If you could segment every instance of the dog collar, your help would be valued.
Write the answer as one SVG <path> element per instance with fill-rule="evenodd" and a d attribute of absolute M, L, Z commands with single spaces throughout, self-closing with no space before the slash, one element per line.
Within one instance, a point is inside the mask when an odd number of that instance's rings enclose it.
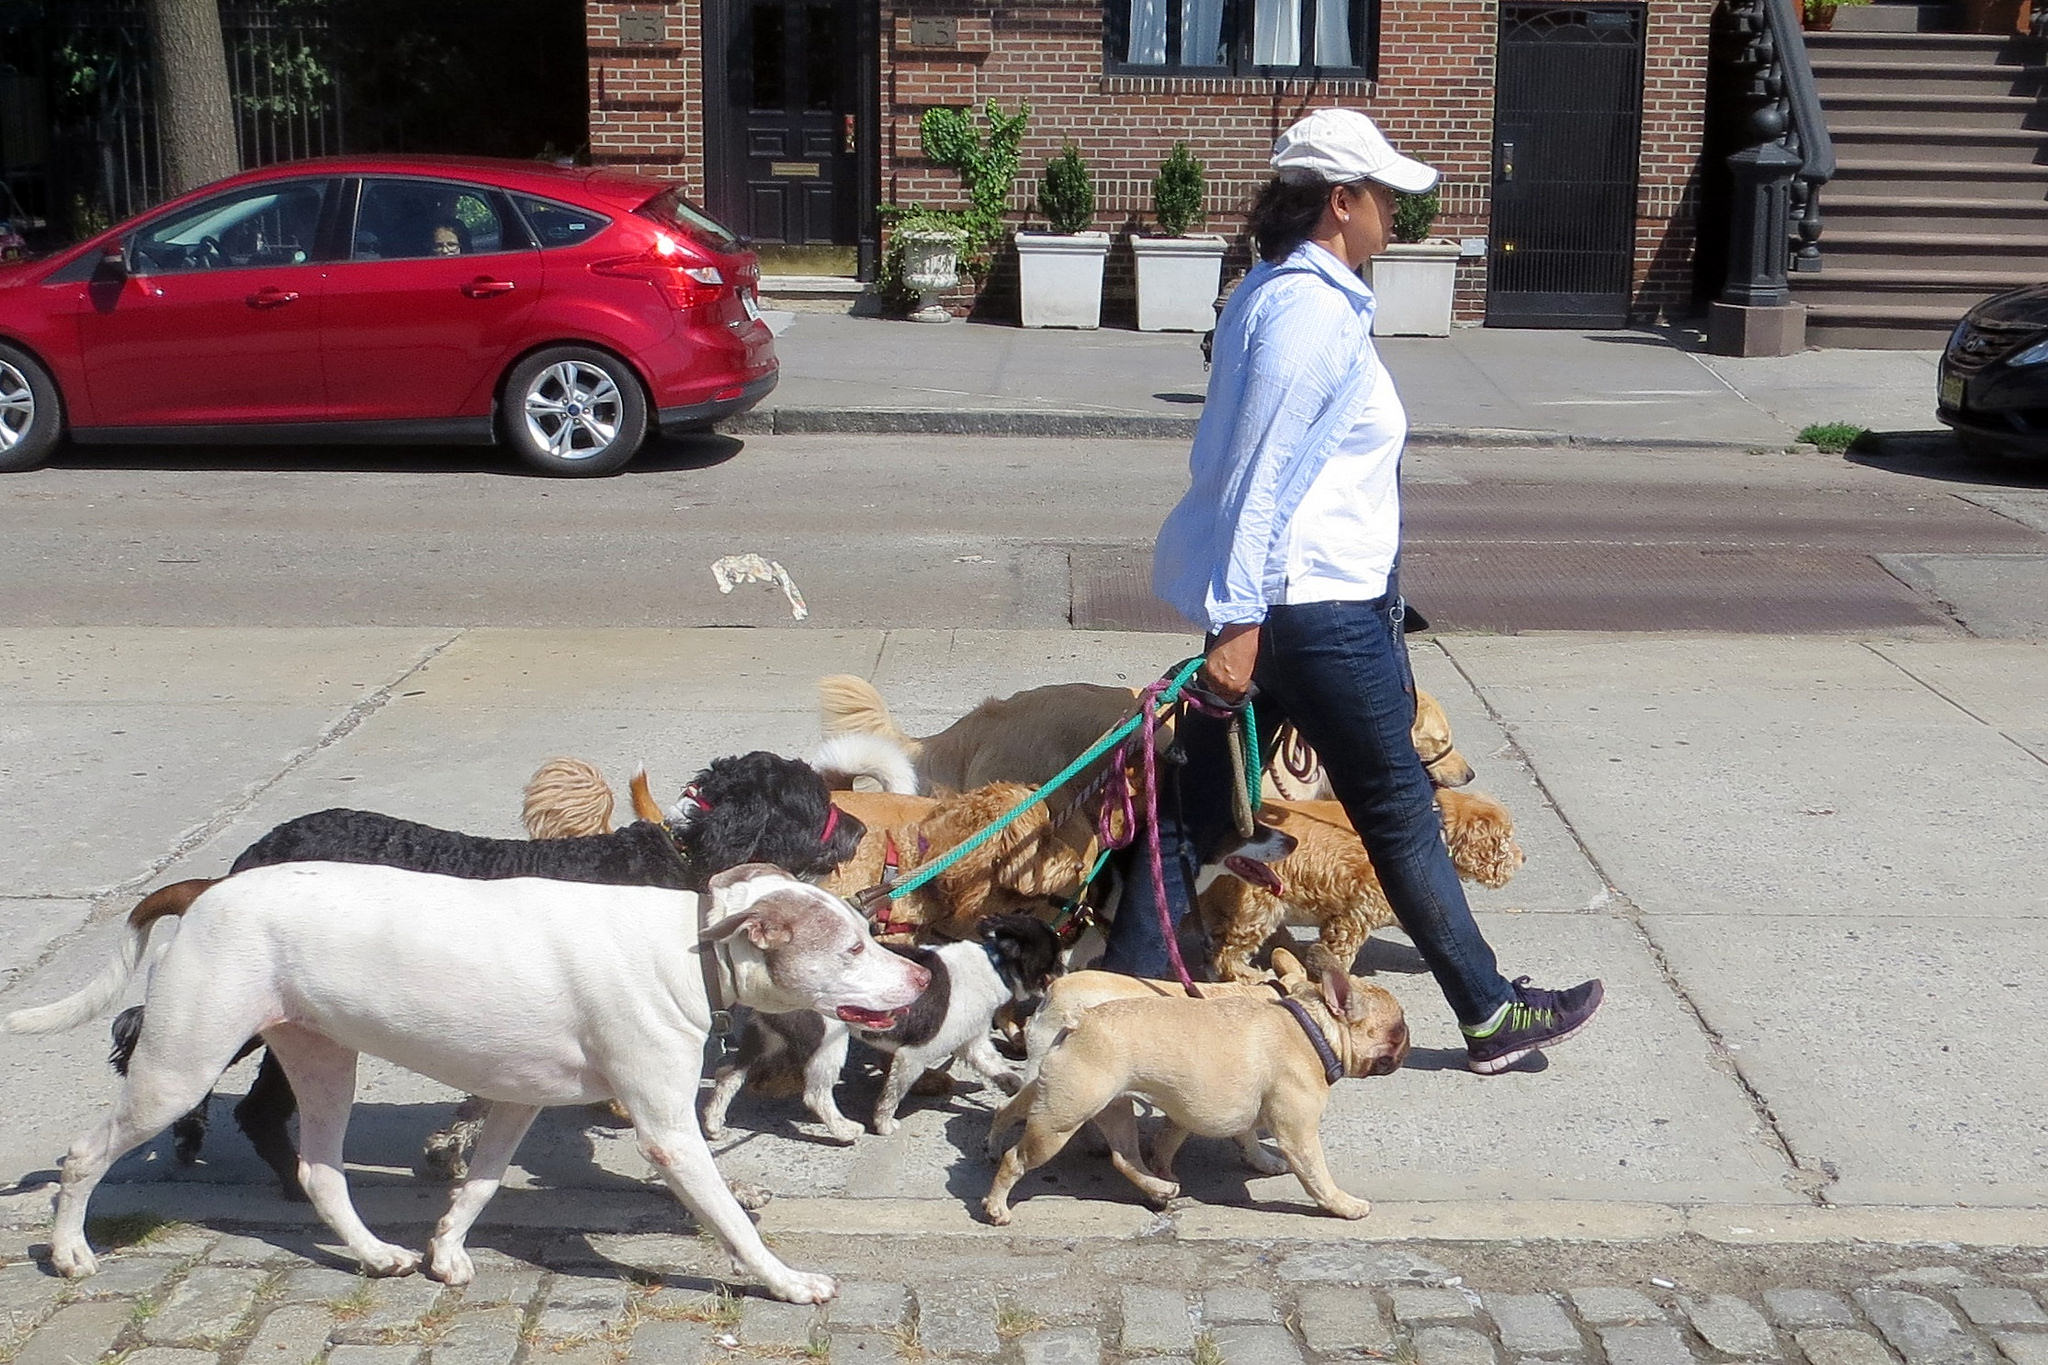
<path fill-rule="evenodd" d="M 730 964 L 723 962 L 723 945 L 705 940 L 704 935 L 708 928 L 709 895 L 699 894 L 697 913 L 699 937 L 696 945 L 710 1017 L 710 1041 L 716 1042 L 721 1055 L 728 1055 L 735 1050 L 733 1039 L 737 1029 L 729 996 L 736 996 L 737 988 L 736 976 L 732 992 L 725 990 L 723 977 L 733 975 Z"/>
<path fill-rule="evenodd" d="M 828 811 L 819 840 L 821 844 L 829 841 L 839 821 L 840 812 L 836 805 L 828 802 Z"/>
<path fill-rule="evenodd" d="M 1290 997 L 1284 997 L 1278 1002 L 1292 1014 L 1314 1047 L 1323 1066 L 1327 1083 L 1333 1085 L 1345 1075 L 1344 1069 L 1323 1032 L 1300 1002 Z"/>

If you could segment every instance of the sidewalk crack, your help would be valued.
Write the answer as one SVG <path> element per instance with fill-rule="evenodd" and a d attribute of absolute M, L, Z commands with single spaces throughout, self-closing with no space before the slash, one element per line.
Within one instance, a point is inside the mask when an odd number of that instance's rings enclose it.
<path fill-rule="evenodd" d="M 1786 1186 L 1818 1207 L 1829 1207 L 1825 1192 L 1839 1177 L 1829 1161 L 1802 1158 L 1762 1093 L 1744 1072 L 1738 1054 L 1708 1020 L 1699 1004 L 1680 980 L 1665 951 L 1647 926 L 1639 906 L 1620 888 L 1577 829 L 1504 716 L 1462 662 L 1440 641 L 1432 641 L 1461 677 L 1504 737 L 1514 758 L 1527 771 L 1547 806 L 1557 815 L 1577 849 L 1607 890 L 1611 909 L 1628 923 L 1643 945 L 1665 985 L 1706 1040 L 1713 1063 L 1738 1086 L 1768 1140 L 1788 1168 L 1783 1178 Z"/>
<path fill-rule="evenodd" d="M 2037 762 L 2048 763 L 2048 755 L 2038 753 L 2025 742 L 1976 712 L 1943 690 L 1932 680 L 1917 673 L 1903 662 L 1878 648 L 1874 641 L 1859 641 L 1863 648 L 1916 684 L 1972 720 L 1990 730 L 2006 742 Z"/>
<path fill-rule="evenodd" d="M 353 702 L 308 745 L 290 757 L 277 770 L 178 839 L 167 852 L 149 864 L 144 872 L 85 895 L 63 898 L 90 900 L 94 908 L 71 933 L 54 940 L 34 962 L 17 968 L 0 994 L 9 992 L 37 974 L 77 938 L 109 917 L 110 905 L 125 914 L 130 898 L 158 881 L 167 869 L 191 852 L 218 835 L 284 779 L 346 737 L 387 704 L 397 691 L 468 632 L 464 628 L 424 651 L 383 684 Z"/>

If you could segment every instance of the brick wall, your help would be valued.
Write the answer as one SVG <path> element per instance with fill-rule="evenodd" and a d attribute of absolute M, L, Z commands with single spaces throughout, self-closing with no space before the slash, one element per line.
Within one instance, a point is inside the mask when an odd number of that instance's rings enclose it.
<path fill-rule="evenodd" d="M 1382 0 L 1379 78 L 1376 82 L 1134 77 L 1103 74 L 1101 5 L 959 0 L 880 0 L 883 41 L 879 151 L 883 201 L 957 206 L 964 202 L 956 174 L 921 159 L 917 118 L 930 106 L 1032 106 L 1014 207 L 1019 222 L 1033 218 L 1036 183 L 1046 161 L 1071 138 L 1090 163 L 1098 191 L 1098 227 L 1116 232 L 1149 226 L 1151 179 L 1175 140 L 1187 140 L 1209 175 L 1210 230 L 1233 237 L 1233 265 L 1244 265 L 1243 209 L 1265 176 L 1270 143 L 1290 122 L 1314 108 L 1340 104 L 1369 111 L 1399 147 L 1442 170 L 1442 209 L 1434 235 L 1474 238 L 1488 233 L 1496 8 L 1444 0 Z M 702 193 L 701 0 L 655 5 L 589 0 L 593 158 L 675 177 Z M 1705 91 L 1707 27 L 1714 0 L 1649 0 L 1634 296 L 1636 315 L 1644 320 L 1687 310 Z M 1485 263 L 1468 259 L 1459 271 L 1458 317 L 1475 321 L 1483 313 Z M 664 43 L 625 42 L 620 17 L 632 11 L 662 15 Z M 1128 288 L 1128 268 L 1111 259 L 1111 314 Z M 912 18 L 952 20 L 951 42 L 934 42 L 931 24 L 913 30 Z"/>
<path fill-rule="evenodd" d="M 1484 237 L 1489 221 L 1496 10 L 1449 0 L 1383 0 L 1378 81 L 1369 83 L 1110 76 L 1102 72 L 1102 12 L 1098 5 L 975 4 L 944 0 L 883 0 L 886 53 L 882 186 L 888 202 L 959 203 L 954 173 L 924 163 L 918 150 L 917 116 L 931 104 L 1030 104 L 1033 113 L 1015 205 L 1020 220 L 1032 218 L 1037 176 L 1068 138 L 1079 144 L 1097 184 L 1099 228 L 1117 232 L 1150 226 L 1150 181 L 1175 140 L 1186 139 L 1208 173 L 1211 230 L 1233 237 L 1233 265 L 1250 259 L 1241 235 L 1244 208 L 1266 175 L 1271 141 L 1292 121 L 1315 108 L 1338 104 L 1367 110 L 1401 149 L 1440 168 L 1442 205 L 1434 236 Z M 1639 317 L 1653 318 L 1689 305 L 1694 184 L 1703 128 L 1706 41 L 1713 0 L 1649 0 L 1634 300 Z M 910 15 L 952 17 L 962 40 L 955 51 L 910 46 Z M 1461 262 L 1457 315 L 1468 322 L 1484 314 L 1485 262 Z M 1129 281 L 1113 255 L 1108 290 L 1113 306 Z"/>
<path fill-rule="evenodd" d="M 589 131 L 592 162 L 677 180 L 693 198 L 702 198 L 705 181 L 701 22 L 702 0 L 673 0 L 666 4 L 624 3 L 620 0 L 585 0 L 591 100 Z"/>

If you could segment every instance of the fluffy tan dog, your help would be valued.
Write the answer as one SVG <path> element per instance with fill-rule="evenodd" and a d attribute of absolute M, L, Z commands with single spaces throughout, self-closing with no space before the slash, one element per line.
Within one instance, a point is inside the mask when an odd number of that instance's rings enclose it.
<path fill-rule="evenodd" d="M 1056 801 L 1034 805 L 964 859 L 914 891 L 878 908 L 878 933 L 886 939 L 907 935 L 919 940 L 973 938 L 982 919 L 995 914 L 1021 912 L 1047 916 L 1055 900 L 1078 893 L 1100 850 L 1092 813 L 1061 811 Z M 892 842 L 898 861 L 893 880 L 900 881 L 989 826 L 1032 793 L 1020 783 L 993 783 L 941 798 L 835 790 L 832 802 L 861 820 L 868 830 L 855 855 L 826 881 L 827 888 L 850 898 L 883 882 Z"/>
<path fill-rule="evenodd" d="M 1265 802 L 1259 818 L 1296 837 L 1297 849 L 1278 865 L 1285 895 L 1278 897 L 1233 878 L 1221 880 L 1203 892 L 1198 905 L 1211 942 L 1216 974 L 1227 980 L 1256 980 L 1250 958 L 1283 925 L 1312 925 L 1319 929 L 1319 940 L 1303 954 L 1310 972 L 1348 971 L 1372 931 L 1396 922 L 1370 860 L 1340 805 L 1335 801 Z M 1461 877 L 1493 889 L 1506 884 L 1525 859 L 1515 839 L 1511 814 L 1498 801 L 1481 793 L 1441 790 L 1436 795 L 1446 842 Z"/>
<path fill-rule="evenodd" d="M 927 737 L 910 736 L 897 725 L 874 685 L 856 675 L 830 675 L 819 681 L 822 728 L 827 736 L 851 733 L 875 734 L 891 739 L 911 756 L 921 791 L 937 795 L 1006 780 L 1041 786 L 1104 734 L 1135 712 L 1138 689 L 1082 683 L 1052 684 L 985 701 L 943 731 Z M 1453 788 L 1471 782 L 1474 770 L 1453 745 L 1448 719 L 1434 698 L 1419 690 L 1412 738 L 1434 785 Z M 1288 791 L 1327 796 L 1313 752 L 1300 745 L 1276 747 L 1275 762 L 1268 765 L 1268 780 L 1276 794 Z M 1295 774 L 1279 764 L 1281 756 L 1292 752 Z"/>
<path fill-rule="evenodd" d="M 1009 1194 L 1022 1175 L 1054 1157 L 1084 1124 L 1095 1121 L 1109 1140 L 1113 1164 L 1152 1202 L 1162 1205 L 1179 1193 L 1171 1169 L 1181 1143 L 1190 1135 L 1237 1138 L 1242 1145 L 1258 1130 L 1267 1130 L 1308 1194 L 1324 1210 L 1349 1220 L 1366 1216 L 1371 1204 L 1342 1191 L 1329 1172 L 1318 1129 L 1336 1076 L 1388 1075 L 1405 1061 L 1410 1041 L 1401 1008 L 1388 991 L 1333 971 L 1316 987 L 1300 986 L 1289 996 L 1327 1046 L 1335 1074 L 1297 1016 L 1278 1000 L 1249 995 L 1196 999 L 1165 996 L 1111 1000 L 1091 1008 L 1051 1046 L 1035 1074 L 992 1120 L 990 1147 L 1020 1121 L 1025 1128 L 1016 1146 L 1004 1153 L 983 1210 L 991 1223 L 1010 1223 Z M 1141 1152 L 1131 1097 L 1143 1098 L 1164 1112 L 1168 1122 L 1155 1141 L 1149 1167 Z"/>

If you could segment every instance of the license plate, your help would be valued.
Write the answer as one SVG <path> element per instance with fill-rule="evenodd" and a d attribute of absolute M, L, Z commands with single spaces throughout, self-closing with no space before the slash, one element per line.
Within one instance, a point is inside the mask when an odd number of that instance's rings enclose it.
<path fill-rule="evenodd" d="M 751 321 L 759 320 L 760 312 L 754 291 L 749 288 L 742 288 L 738 291 L 747 319 Z"/>
<path fill-rule="evenodd" d="M 1940 380 L 1939 395 L 1940 406 L 1948 409 L 1959 410 L 1963 407 L 1964 393 L 1964 377 L 1956 374 L 1944 374 Z"/>

